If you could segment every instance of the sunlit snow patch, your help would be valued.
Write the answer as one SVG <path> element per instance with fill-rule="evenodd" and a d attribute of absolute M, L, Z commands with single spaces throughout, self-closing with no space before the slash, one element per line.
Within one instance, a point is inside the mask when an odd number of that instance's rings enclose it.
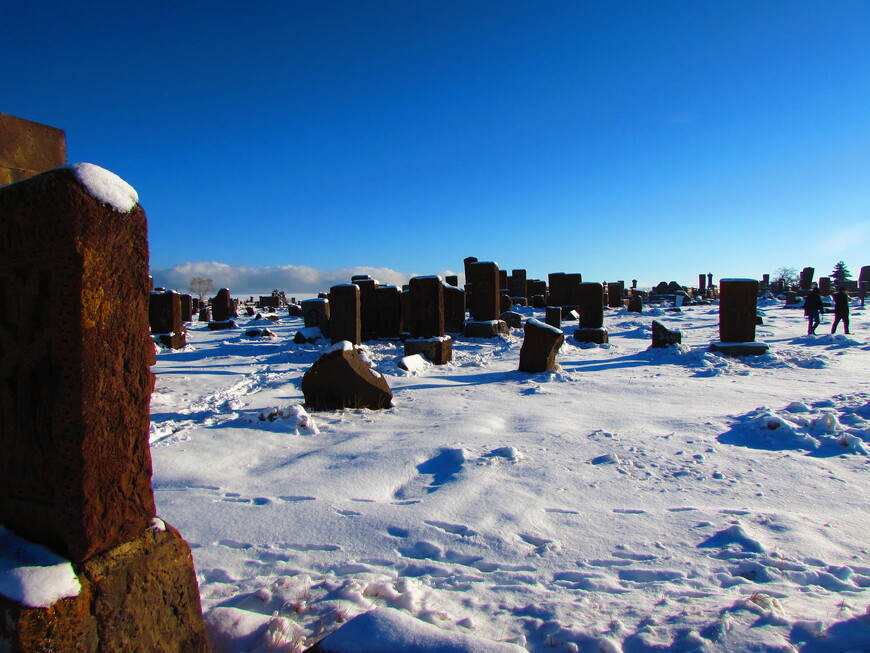
<path fill-rule="evenodd" d="M 90 163 L 77 163 L 67 166 L 72 171 L 81 185 L 89 195 L 98 201 L 109 206 L 118 212 L 129 213 L 138 203 L 138 194 L 132 186 L 115 174 L 105 169 Z"/>
<path fill-rule="evenodd" d="M 48 607 L 63 598 L 77 596 L 82 589 L 70 562 L 44 547 L 21 538 L 0 526 L 0 594 L 28 607 Z"/>

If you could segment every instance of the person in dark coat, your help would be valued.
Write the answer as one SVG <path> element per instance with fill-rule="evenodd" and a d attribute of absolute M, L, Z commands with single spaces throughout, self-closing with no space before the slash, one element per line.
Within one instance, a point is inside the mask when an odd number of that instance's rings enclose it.
<path fill-rule="evenodd" d="M 820 315 L 823 309 L 823 304 L 819 288 L 816 286 L 806 298 L 804 304 L 804 311 L 805 315 L 808 319 L 808 335 L 813 335 L 821 320 Z"/>
<path fill-rule="evenodd" d="M 834 303 L 834 320 L 831 333 L 834 334 L 839 323 L 842 321 L 844 325 L 845 334 L 850 334 L 849 327 L 849 298 L 845 288 L 841 287 L 833 297 Z"/>

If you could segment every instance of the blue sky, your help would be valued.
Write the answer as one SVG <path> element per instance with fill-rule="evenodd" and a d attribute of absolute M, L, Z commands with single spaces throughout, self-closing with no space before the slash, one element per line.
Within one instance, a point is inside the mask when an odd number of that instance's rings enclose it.
<path fill-rule="evenodd" d="M 152 271 L 244 270 L 281 285 L 304 277 L 316 284 L 362 266 L 401 276 L 462 270 L 462 258 L 472 255 L 543 278 L 549 271 L 581 272 L 587 280 L 696 281 L 698 273 L 758 277 L 781 266 L 813 266 L 824 275 L 842 258 L 856 277 L 861 266 L 870 264 L 870 2 L 734 1 L 504 2 L 317 2 L 231 3 L 13 2 L 0 5 L 0 51 L 5 62 L 0 111 L 65 129 L 70 161 L 89 161 L 114 171 L 136 187 L 149 218 Z"/>

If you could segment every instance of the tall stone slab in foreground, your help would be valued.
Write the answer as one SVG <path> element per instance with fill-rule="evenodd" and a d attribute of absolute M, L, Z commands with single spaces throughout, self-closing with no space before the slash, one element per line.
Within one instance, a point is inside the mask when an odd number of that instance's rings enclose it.
<path fill-rule="evenodd" d="M 758 283 L 756 279 L 720 279 L 719 329 L 720 341 L 711 343 L 711 350 L 733 356 L 744 356 L 765 354 L 768 350 L 768 344 L 755 341 Z"/>
<path fill-rule="evenodd" d="M 359 286 L 354 284 L 338 284 L 330 288 L 330 305 L 329 332 L 333 344 L 343 341 L 348 341 L 355 345 L 361 344 L 361 292 Z"/>
<path fill-rule="evenodd" d="M 153 385 L 154 348 L 148 333 L 149 278 L 146 217 L 132 189 L 114 175 L 95 166 L 79 164 L 71 169 L 57 169 L 0 189 L 0 503 L 0 524 L 21 538 L 46 546 L 70 561 L 82 591 L 45 607 L 31 607 L 0 597 L 0 651 L 209 651 L 190 550 L 178 532 L 155 518 L 149 444 L 149 400 Z M 52 306 L 49 321 L 41 306 Z"/>

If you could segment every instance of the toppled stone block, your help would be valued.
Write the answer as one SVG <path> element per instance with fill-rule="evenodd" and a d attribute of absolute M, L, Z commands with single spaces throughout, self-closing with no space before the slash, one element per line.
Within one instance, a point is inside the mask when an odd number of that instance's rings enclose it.
<path fill-rule="evenodd" d="M 392 404 L 392 393 L 386 380 L 380 373 L 373 369 L 369 363 L 348 340 L 334 344 L 304 375 L 302 381 L 302 389 L 305 399 L 305 405 L 312 410 L 338 410 L 344 408 L 367 408 L 372 410 L 389 408 Z"/>
<path fill-rule="evenodd" d="M 493 338 L 510 334 L 509 329 L 506 323 L 501 320 L 489 320 L 485 321 L 469 321 L 465 324 L 464 337 L 487 338 Z"/>
<path fill-rule="evenodd" d="M 86 653 L 121 651 L 132 653 L 208 653 L 211 649 L 203 623 L 198 589 L 190 549 L 175 529 L 155 519 L 157 527 L 74 566 L 81 588 L 78 596 L 61 599 L 47 608 L 31 608 L 0 596 L 0 650 L 18 653 L 41 651 L 72 651 Z"/>
<path fill-rule="evenodd" d="M 316 342 L 318 340 L 325 339 L 319 328 L 314 327 L 305 327 L 298 330 L 294 337 L 294 343 L 299 344 L 311 344 Z"/>
<path fill-rule="evenodd" d="M 418 353 L 402 357 L 397 364 L 399 368 L 412 373 L 424 371 L 431 363 L 421 354 Z"/>
<path fill-rule="evenodd" d="M 564 341 L 564 334 L 559 328 L 543 323 L 536 319 L 528 319 L 524 327 L 524 338 L 520 353 L 519 370 L 528 373 L 536 373 L 560 369 L 555 358 Z"/>
<path fill-rule="evenodd" d="M 577 341 L 583 343 L 606 344 L 609 342 L 608 332 L 603 328 L 580 328 L 580 329 L 575 330 L 573 338 Z"/>
<path fill-rule="evenodd" d="M 499 317 L 499 319 L 505 322 L 509 328 L 522 328 L 522 315 L 519 313 L 511 311 L 504 311 Z"/>
<path fill-rule="evenodd" d="M 276 337 L 276 334 L 267 328 L 258 328 L 250 328 L 245 331 L 245 335 L 250 338 L 261 338 L 265 337 L 272 338 Z"/>
<path fill-rule="evenodd" d="M 440 337 L 426 338 L 409 338 L 404 341 L 404 349 L 406 357 L 420 354 L 432 363 L 437 365 L 441 365 L 452 361 L 452 339 L 449 335 Z"/>
<path fill-rule="evenodd" d="M 664 324 L 656 320 L 652 321 L 652 348 L 663 348 L 681 343 L 682 334 L 681 331 L 668 329 Z"/>

